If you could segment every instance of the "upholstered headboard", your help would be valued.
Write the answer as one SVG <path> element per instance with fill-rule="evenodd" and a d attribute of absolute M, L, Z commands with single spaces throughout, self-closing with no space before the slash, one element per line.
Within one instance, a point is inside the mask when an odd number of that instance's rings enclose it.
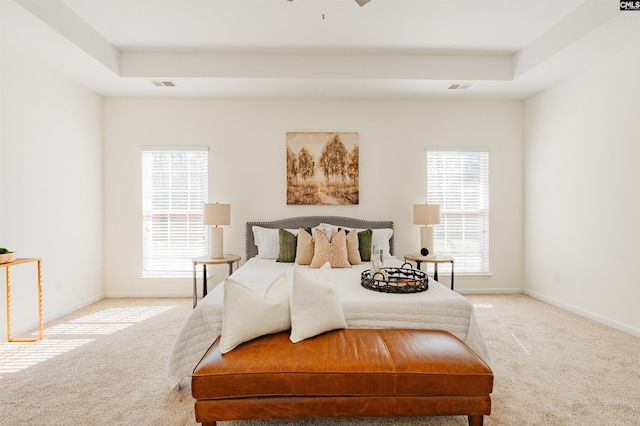
<path fill-rule="evenodd" d="M 265 222 L 247 222 L 246 227 L 246 260 L 247 260 L 257 255 L 258 251 L 254 241 L 254 235 L 252 230 L 252 226 L 260 226 L 265 228 L 286 229 L 291 229 L 311 227 L 312 228 L 322 223 L 329 223 L 334 225 L 348 227 L 348 228 L 371 229 L 389 228 L 393 230 L 393 221 L 372 221 L 345 217 L 333 216 L 306 216 L 304 217 L 297 217 Z M 390 253 L 394 255 L 394 240 L 392 235 L 390 242 Z"/>

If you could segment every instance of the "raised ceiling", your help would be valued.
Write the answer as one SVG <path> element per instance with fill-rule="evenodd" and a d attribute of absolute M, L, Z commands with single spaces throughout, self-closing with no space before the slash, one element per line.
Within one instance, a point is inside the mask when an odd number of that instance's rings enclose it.
<path fill-rule="evenodd" d="M 523 99 L 633 44 L 640 48 L 640 13 L 620 12 L 618 0 L 372 0 L 362 8 L 352 0 L 170 0 L 0 0 L 2 43 L 44 61 L 54 69 L 105 96 L 173 96 L 242 98 L 474 98 Z M 152 84 L 170 80 L 175 86 Z M 465 89 L 448 89 L 456 84 Z"/>

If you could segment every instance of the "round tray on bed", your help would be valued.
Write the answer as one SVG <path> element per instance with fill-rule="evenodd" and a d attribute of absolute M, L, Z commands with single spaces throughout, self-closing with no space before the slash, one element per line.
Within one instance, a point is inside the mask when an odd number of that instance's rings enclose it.
<path fill-rule="evenodd" d="M 382 267 L 380 271 L 372 273 L 371 269 L 363 271 L 361 275 L 361 285 L 365 288 L 371 290 L 388 293 L 413 293 L 426 291 L 429 287 L 428 283 L 429 279 L 426 273 L 419 270 L 413 269 L 411 264 L 405 263 L 400 268 L 394 267 Z"/>

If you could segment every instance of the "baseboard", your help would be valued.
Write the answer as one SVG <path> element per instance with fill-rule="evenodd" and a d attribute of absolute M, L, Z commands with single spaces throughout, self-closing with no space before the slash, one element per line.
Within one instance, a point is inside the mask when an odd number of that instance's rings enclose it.
<path fill-rule="evenodd" d="M 454 290 L 460 294 L 472 295 L 475 294 L 523 294 L 523 288 L 492 288 L 470 289 L 472 288 L 466 289 L 459 289 L 457 288 Z"/>
<path fill-rule="evenodd" d="M 60 310 L 53 313 L 49 313 L 43 316 L 43 323 L 46 324 L 94 303 L 101 300 L 105 297 L 104 294 L 100 294 L 84 300 L 73 305 L 65 307 L 66 308 Z M 14 329 L 12 331 L 12 336 L 17 336 L 25 334 L 32 331 L 38 327 L 37 320 L 36 323 Z"/>
<path fill-rule="evenodd" d="M 577 307 L 540 294 L 534 291 L 524 289 L 524 293 L 532 297 L 558 307 L 603 324 L 635 336 L 640 337 L 640 329 L 635 328 L 619 322 L 594 313 Z"/>
<path fill-rule="evenodd" d="M 105 298 L 172 298 L 193 297 L 193 293 L 190 291 L 187 292 L 183 291 L 174 291 L 172 292 L 130 292 L 111 292 L 105 293 Z M 199 293 L 198 297 L 200 298 L 201 294 Z"/>
<path fill-rule="evenodd" d="M 44 317 L 44 322 L 49 322 L 57 319 L 76 311 L 89 305 L 99 301 L 105 298 L 105 294 L 99 294 L 97 295 L 70 306 L 66 307 L 63 309 L 55 312 Z"/>

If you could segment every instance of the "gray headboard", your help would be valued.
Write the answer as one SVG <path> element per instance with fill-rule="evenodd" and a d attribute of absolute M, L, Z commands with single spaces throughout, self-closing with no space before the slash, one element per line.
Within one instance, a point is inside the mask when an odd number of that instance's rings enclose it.
<path fill-rule="evenodd" d="M 252 230 L 252 226 L 259 226 L 267 228 L 274 228 L 278 229 L 283 228 L 292 229 L 310 227 L 314 227 L 321 223 L 328 223 L 339 226 L 351 228 L 370 229 L 389 228 L 393 229 L 393 221 L 372 221 L 345 217 L 333 216 L 307 216 L 303 217 L 297 217 L 265 222 L 247 222 L 246 227 L 246 260 L 247 260 L 257 255 L 257 248 L 254 242 L 254 236 Z M 390 242 L 390 253 L 394 255 L 394 239 L 392 235 Z"/>

